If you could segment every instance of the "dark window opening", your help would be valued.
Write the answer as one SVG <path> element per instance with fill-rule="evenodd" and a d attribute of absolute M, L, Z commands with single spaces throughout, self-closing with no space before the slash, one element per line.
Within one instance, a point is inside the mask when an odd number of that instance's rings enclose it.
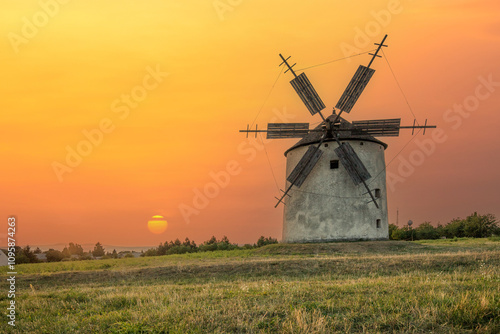
<path fill-rule="evenodd" d="M 339 160 L 330 160 L 330 169 L 338 169 L 339 167 Z"/>
<path fill-rule="evenodd" d="M 377 219 L 376 222 L 376 228 L 381 228 L 381 219 Z"/>
<path fill-rule="evenodd" d="M 324 147 L 328 147 L 328 144 L 326 143 L 325 142 Z"/>
<path fill-rule="evenodd" d="M 381 196 L 381 190 L 377 188 L 376 190 L 375 188 L 375 196 L 376 198 L 380 198 Z"/>
<path fill-rule="evenodd" d="M 364 143 L 362 142 L 360 142 L 360 145 L 364 145 Z"/>

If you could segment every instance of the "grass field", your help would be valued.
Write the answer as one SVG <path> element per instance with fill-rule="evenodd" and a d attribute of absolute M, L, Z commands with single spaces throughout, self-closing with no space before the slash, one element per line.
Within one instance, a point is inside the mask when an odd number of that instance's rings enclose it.
<path fill-rule="evenodd" d="M 258 333 L 278 332 L 293 333 L 365 332 L 370 333 L 500 333 L 500 241 L 493 239 L 460 239 L 416 242 L 393 241 L 287 245 L 283 244 L 269 245 L 258 249 L 139 258 L 17 265 L 17 314 L 15 331 L 9 328 L 6 317 L 2 316 L 1 328 L 7 333 Z M 6 291 L 0 295 L 0 307 L 5 315 L 8 300 Z M 1 279 L 5 282 L 6 277 L 4 268 Z"/>

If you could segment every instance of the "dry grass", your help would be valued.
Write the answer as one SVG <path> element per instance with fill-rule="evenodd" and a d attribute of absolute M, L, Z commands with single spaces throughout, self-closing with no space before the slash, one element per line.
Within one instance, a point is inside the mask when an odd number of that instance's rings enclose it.
<path fill-rule="evenodd" d="M 65 267 L 55 270 L 48 266 L 26 265 L 18 283 L 18 333 L 246 333 L 345 333 L 349 332 L 386 333 L 499 333 L 500 326 L 500 243 L 463 241 L 451 245 L 396 242 L 295 245 L 279 245 L 253 251 L 233 252 L 231 257 L 223 257 L 217 254 L 176 256 L 167 256 L 147 259 L 92 261 L 73 271 Z M 7 308 L 7 297 L 0 296 L 0 307 Z M 1 328 L 7 328 L 4 318 Z"/>

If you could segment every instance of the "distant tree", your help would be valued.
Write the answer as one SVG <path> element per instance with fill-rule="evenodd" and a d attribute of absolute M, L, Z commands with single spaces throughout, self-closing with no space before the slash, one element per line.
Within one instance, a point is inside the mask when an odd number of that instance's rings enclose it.
<path fill-rule="evenodd" d="M 421 224 L 414 230 L 415 234 L 415 240 L 432 239 L 438 239 L 440 235 L 439 234 L 439 233 L 433 225 L 429 222 L 425 222 Z"/>
<path fill-rule="evenodd" d="M 32 252 L 35 254 L 41 254 L 42 252 L 40 248 L 38 247 L 35 249 L 36 250 Z"/>
<path fill-rule="evenodd" d="M 205 244 L 209 245 L 213 244 L 216 244 L 218 242 L 215 236 L 212 236 L 209 240 L 205 242 Z"/>
<path fill-rule="evenodd" d="M 84 251 L 81 245 L 70 242 L 68 248 L 69 252 L 71 255 L 75 255 L 82 256 L 84 253 Z"/>
<path fill-rule="evenodd" d="M 65 246 L 62 252 L 63 258 L 71 258 L 71 254 L 68 248 L 66 247 Z"/>
<path fill-rule="evenodd" d="M 92 251 L 92 255 L 95 257 L 101 257 L 105 255 L 105 251 L 103 247 L 100 243 L 101 242 L 97 242 L 95 246 L 94 245 L 94 250 Z"/>
<path fill-rule="evenodd" d="M 257 242 L 256 246 L 259 247 L 265 246 L 265 245 L 278 243 L 277 239 L 270 237 L 267 238 L 263 236 L 261 236 L 257 241 Z"/>
<path fill-rule="evenodd" d="M 62 252 L 57 250 L 51 249 L 50 249 L 46 252 L 46 256 L 47 262 L 58 262 L 62 260 L 63 258 Z"/>
<path fill-rule="evenodd" d="M 184 246 L 191 247 L 191 242 L 189 238 L 187 237 L 186 237 L 184 242 L 181 244 Z"/>
<path fill-rule="evenodd" d="M 466 218 L 464 222 L 464 235 L 467 237 L 481 238 L 488 237 L 495 233 L 498 228 L 497 222 L 495 217 L 491 214 L 479 215 L 475 212 Z"/>
<path fill-rule="evenodd" d="M 112 257 L 116 259 L 117 257 L 118 259 L 118 255 L 116 249 L 113 249 L 113 251 L 111 255 L 112 255 Z"/>
<path fill-rule="evenodd" d="M 455 237 L 460 238 L 465 236 L 464 230 L 465 226 L 465 220 L 458 218 L 456 218 L 444 226 L 444 230 L 445 236 L 449 238 L 453 238 Z"/>
<path fill-rule="evenodd" d="M 38 259 L 38 257 L 36 255 L 31 249 L 29 245 L 27 245 L 23 250 L 24 255 L 28 258 L 30 264 L 31 263 L 36 263 L 40 262 Z"/>
<path fill-rule="evenodd" d="M 17 264 L 30 263 L 30 259 L 28 256 L 27 257 L 23 248 L 19 246 L 15 246 L 14 251 L 15 255 L 15 263 Z"/>

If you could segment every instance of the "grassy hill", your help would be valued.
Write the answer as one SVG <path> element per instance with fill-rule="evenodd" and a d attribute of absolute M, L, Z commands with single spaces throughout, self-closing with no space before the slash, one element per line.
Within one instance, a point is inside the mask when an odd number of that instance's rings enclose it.
<path fill-rule="evenodd" d="M 14 332 L 23 333 L 164 333 L 249 332 L 322 333 L 327 332 L 490 333 L 500 333 L 500 241 L 493 239 L 462 239 L 412 242 L 396 241 L 315 244 L 276 244 L 250 250 L 223 251 L 155 257 L 18 265 L 17 294 L 18 315 Z M 6 310 L 8 301 L 6 291 L 0 295 L 0 308 Z M 5 315 L 0 326 L 8 329 Z"/>

